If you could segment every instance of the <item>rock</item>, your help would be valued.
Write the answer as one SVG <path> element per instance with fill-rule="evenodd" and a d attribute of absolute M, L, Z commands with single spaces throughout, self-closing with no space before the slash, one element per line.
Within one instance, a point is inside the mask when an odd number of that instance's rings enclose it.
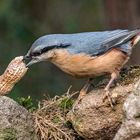
<path fill-rule="evenodd" d="M 124 105 L 123 109 L 124 107 L 125 116 L 122 124 L 120 128 L 115 136 L 113 140 L 140 140 L 140 80 L 136 85 L 136 89 L 129 95 L 124 104 Z"/>
<path fill-rule="evenodd" d="M 107 99 L 103 103 L 104 90 L 102 89 L 97 89 L 93 91 L 86 95 L 83 99 L 75 108 L 75 112 L 70 111 L 67 115 L 68 120 L 71 122 L 75 130 L 79 135 L 87 140 L 112 140 L 121 125 L 123 117 L 123 105 L 126 98 L 130 93 L 133 89 L 134 84 L 130 84 L 128 85 L 122 85 L 124 86 L 118 85 L 117 87 L 113 88 L 111 92 L 112 96 L 116 103 L 114 110 L 111 108 L 109 103 Z"/>
<path fill-rule="evenodd" d="M 30 113 L 24 108 L 18 104 L 13 100 L 7 97 L 3 96 L 1 96 L 0 99 L 0 140 L 37 140 L 37 137 L 34 132 L 34 122 L 32 117 Z"/>

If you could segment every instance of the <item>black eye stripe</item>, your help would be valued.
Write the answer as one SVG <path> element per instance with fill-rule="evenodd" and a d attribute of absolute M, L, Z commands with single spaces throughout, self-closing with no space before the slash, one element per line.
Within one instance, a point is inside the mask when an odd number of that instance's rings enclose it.
<path fill-rule="evenodd" d="M 53 49 L 57 47 L 57 45 L 52 45 L 54 46 L 48 46 L 42 49 L 41 52 L 42 53 L 46 52 Z"/>
<path fill-rule="evenodd" d="M 41 54 L 41 52 L 34 52 L 30 55 L 33 56 L 37 56 Z"/>
<path fill-rule="evenodd" d="M 55 48 L 66 48 L 66 47 L 71 45 L 68 43 L 66 44 L 62 44 L 56 45 L 48 46 L 42 49 L 41 52 L 42 53 L 46 52 Z"/>
<path fill-rule="evenodd" d="M 45 47 L 41 50 L 37 50 L 39 51 L 32 52 L 31 56 L 39 56 L 39 55 L 44 53 L 55 48 L 67 48 L 65 47 L 70 46 L 70 44 L 66 43 L 68 44 L 60 44 L 48 46 Z"/>

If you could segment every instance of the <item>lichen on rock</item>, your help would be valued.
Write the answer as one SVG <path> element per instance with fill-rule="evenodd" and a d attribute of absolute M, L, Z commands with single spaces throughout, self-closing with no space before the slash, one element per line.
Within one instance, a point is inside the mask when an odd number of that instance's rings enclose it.
<path fill-rule="evenodd" d="M 2 96 L 0 98 L 0 139 L 3 140 L 24 140 L 22 139 L 29 140 L 36 140 L 38 139 L 35 133 L 34 122 L 32 115 L 24 108 L 8 97 Z"/>
<path fill-rule="evenodd" d="M 124 118 L 119 130 L 118 131 L 115 135 L 114 139 L 112 140 L 139 140 L 140 138 L 140 79 L 136 84 L 134 90 L 127 98 L 125 102 L 123 107 L 124 113 Z"/>
<path fill-rule="evenodd" d="M 6 128 L 0 131 L 0 140 L 17 140 L 17 134 L 16 136 L 17 131 L 13 128 Z"/>

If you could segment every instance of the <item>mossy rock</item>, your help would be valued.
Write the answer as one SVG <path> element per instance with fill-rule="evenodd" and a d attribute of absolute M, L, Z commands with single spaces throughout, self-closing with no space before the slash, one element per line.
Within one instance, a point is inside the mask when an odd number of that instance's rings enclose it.
<path fill-rule="evenodd" d="M 13 128 L 7 128 L 0 131 L 0 140 L 17 140 L 17 131 Z"/>
<path fill-rule="evenodd" d="M 24 140 L 22 139 L 29 140 L 36 140 L 38 139 L 35 133 L 34 122 L 34 121 L 31 115 L 25 108 L 21 106 L 11 99 L 7 97 L 3 96 L 1 96 L 0 99 L 0 140 Z"/>

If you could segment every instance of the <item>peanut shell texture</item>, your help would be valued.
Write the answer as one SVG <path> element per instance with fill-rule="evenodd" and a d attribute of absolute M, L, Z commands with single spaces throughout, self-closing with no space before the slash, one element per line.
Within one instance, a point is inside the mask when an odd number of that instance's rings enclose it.
<path fill-rule="evenodd" d="M 0 77 L 0 95 L 4 95 L 9 93 L 17 82 L 25 75 L 28 69 L 23 61 L 23 56 L 19 56 L 19 57 L 14 58 L 10 63 L 3 74 Z"/>

